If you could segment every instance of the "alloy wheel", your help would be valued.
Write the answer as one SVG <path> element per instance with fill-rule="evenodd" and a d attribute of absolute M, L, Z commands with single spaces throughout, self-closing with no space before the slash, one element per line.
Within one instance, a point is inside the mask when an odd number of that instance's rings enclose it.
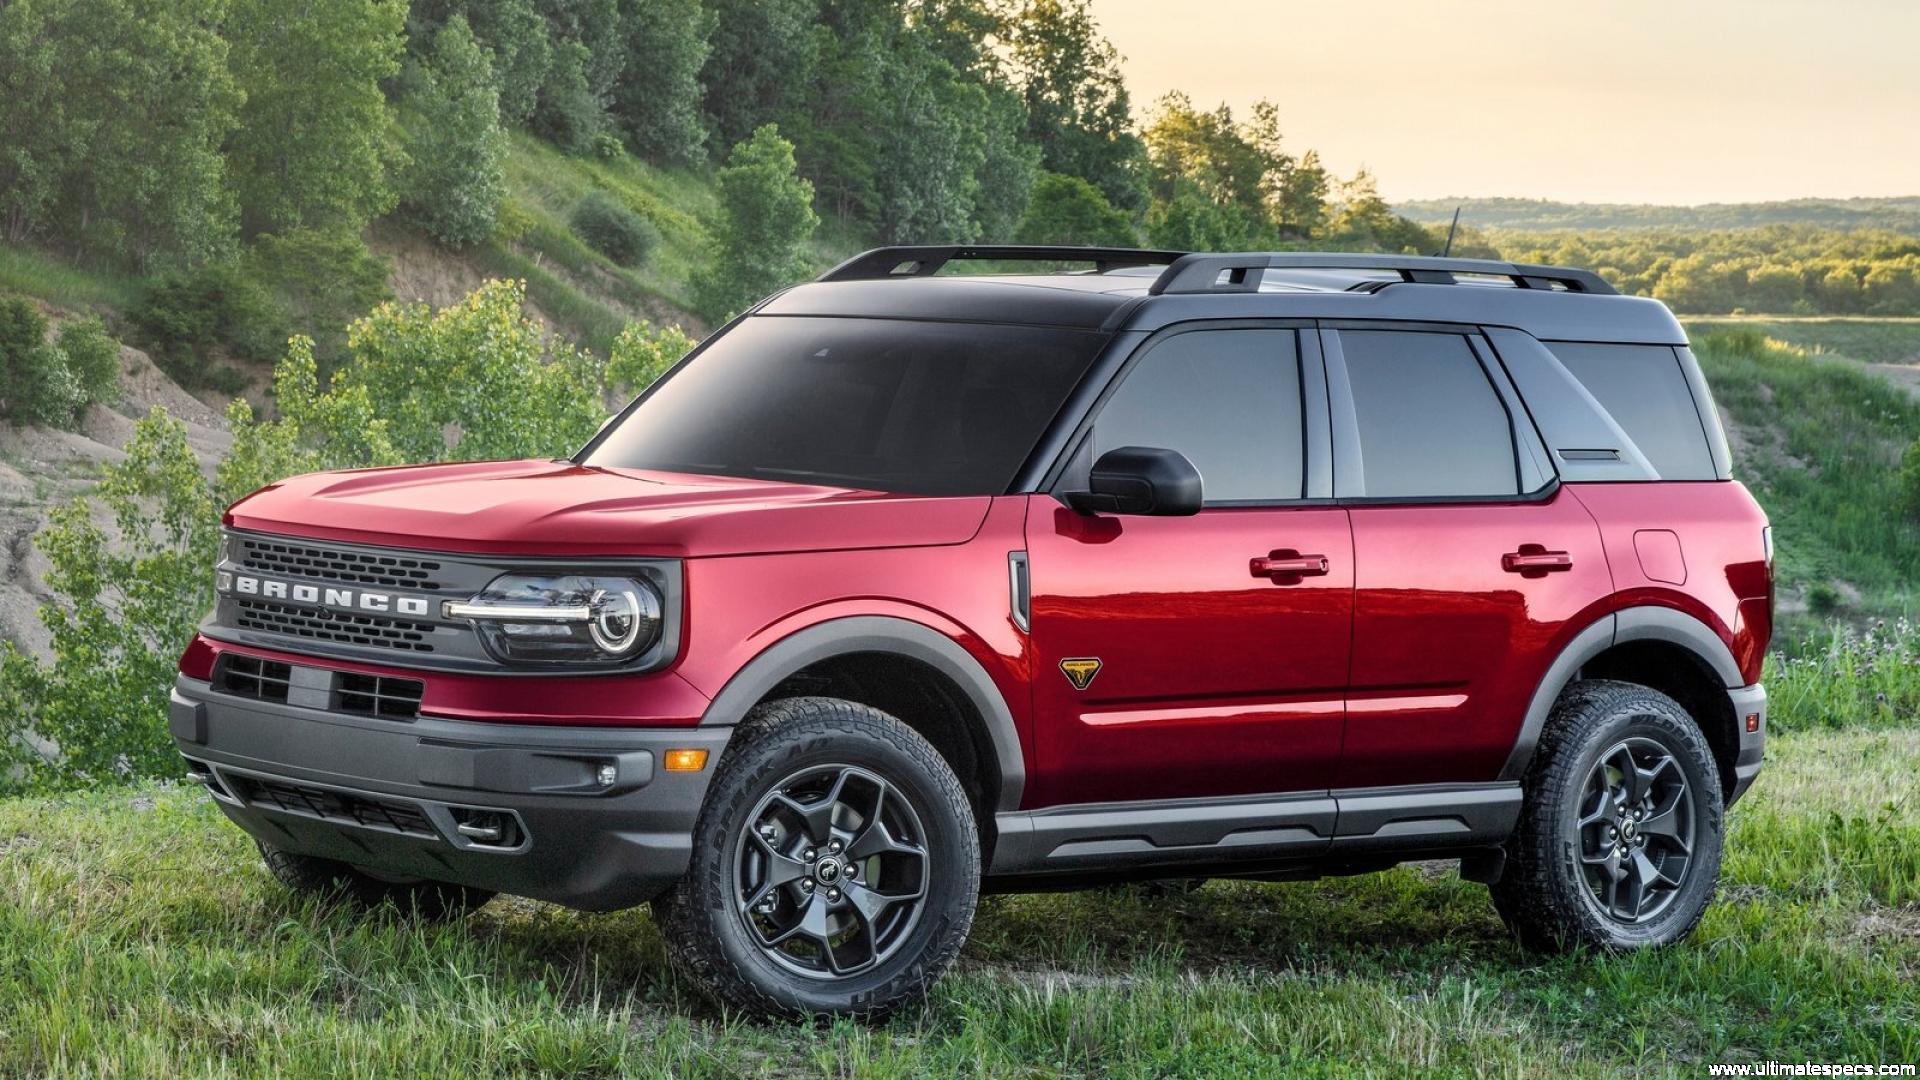
<path fill-rule="evenodd" d="M 732 894 L 752 940 L 775 964 L 806 977 L 830 979 L 859 974 L 880 965 L 900 949 L 920 919 L 928 887 L 929 857 L 919 815 L 902 790 L 871 771 L 857 766 L 827 765 L 802 769 L 776 785 L 747 816 L 735 859 Z"/>
<path fill-rule="evenodd" d="M 1589 898 L 1603 915 L 1617 923 L 1642 923 L 1666 911 L 1685 884 L 1693 859 L 1696 819 L 1692 788 L 1677 757 L 1659 742 L 1644 738 L 1629 738 L 1603 752 L 1589 772 L 1581 790 L 1580 815 L 1572 827 Z"/>

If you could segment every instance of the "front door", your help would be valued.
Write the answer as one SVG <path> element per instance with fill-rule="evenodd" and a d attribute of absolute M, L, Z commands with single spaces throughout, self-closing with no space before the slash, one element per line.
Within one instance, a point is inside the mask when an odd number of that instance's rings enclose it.
<path fill-rule="evenodd" d="M 1325 455 L 1323 414 L 1308 414 L 1304 402 L 1325 400 L 1316 344 L 1303 371 L 1300 332 L 1288 327 L 1184 330 L 1148 344 L 1097 411 L 1060 489 L 1084 485 L 1086 466 L 1107 450 L 1123 446 L 1159 447 L 1183 452 L 1201 472 L 1206 507 L 1192 518 L 1077 514 L 1049 495 L 1033 495 L 1026 526 L 1031 578 L 1036 773 L 1029 777 L 1029 806 L 1326 790 L 1339 757 L 1352 608 L 1353 560 L 1346 510 L 1307 504 L 1309 463 Z"/>

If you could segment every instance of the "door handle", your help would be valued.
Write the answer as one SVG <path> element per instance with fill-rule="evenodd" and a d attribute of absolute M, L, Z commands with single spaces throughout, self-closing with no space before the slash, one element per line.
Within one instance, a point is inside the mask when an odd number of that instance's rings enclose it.
<path fill-rule="evenodd" d="M 1255 577 L 1261 577 L 1280 582 L 1311 576 L 1323 576 L 1329 574 L 1330 564 L 1325 555 L 1311 554 L 1303 555 L 1292 549 L 1281 549 L 1270 552 L 1268 556 L 1252 558 L 1249 563 L 1250 574 Z"/>
<path fill-rule="evenodd" d="M 1570 570 L 1573 564 L 1570 555 L 1563 551 L 1549 551 L 1539 544 L 1524 544 L 1516 551 L 1502 555 L 1502 569 L 1507 572 L 1516 573 L 1531 577 L 1553 572 Z"/>

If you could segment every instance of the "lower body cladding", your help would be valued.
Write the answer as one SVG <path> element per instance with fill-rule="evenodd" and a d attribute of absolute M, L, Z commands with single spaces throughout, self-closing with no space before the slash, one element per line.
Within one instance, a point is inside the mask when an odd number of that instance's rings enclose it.
<path fill-rule="evenodd" d="M 193 779 L 205 785 L 225 814 L 253 837 L 284 851 L 336 860 L 386 875 L 451 882 L 593 910 L 614 910 L 645 902 L 685 875 L 694 828 L 710 778 L 732 729 L 708 727 L 638 729 L 572 728 L 446 720 L 422 716 L 410 721 L 358 716 L 227 695 L 183 676 L 172 694 L 169 725 Z M 696 771 L 666 771 L 663 758 L 669 749 L 706 750 L 706 765 Z"/>
<path fill-rule="evenodd" d="M 1518 783 L 1491 783 L 1309 792 L 1236 798 L 1070 806 L 998 815 L 991 873 L 1039 887 L 1051 876 L 1106 872 L 1121 876 L 1157 876 L 1189 871 L 1247 875 L 1269 870 L 1315 867 L 1334 869 L 1347 862 L 1370 868 L 1408 858 L 1460 854 L 1501 844 L 1511 833 L 1522 810 L 1522 790 Z"/>

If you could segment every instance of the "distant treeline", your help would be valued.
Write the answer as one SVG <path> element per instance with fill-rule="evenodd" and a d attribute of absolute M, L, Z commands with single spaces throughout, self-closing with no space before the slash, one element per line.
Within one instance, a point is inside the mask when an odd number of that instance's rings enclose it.
<path fill-rule="evenodd" d="M 1845 229 L 1868 228 L 1920 234 L 1920 195 L 1890 198 L 1804 199 L 1747 203 L 1728 203 L 1687 206 L 1640 204 L 1574 203 L 1518 198 L 1448 198 L 1398 202 L 1394 210 L 1416 221 L 1432 224 L 1448 222 L 1457 207 L 1462 211 L 1462 223 L 1486 229 L 1554 230 L 1565 229 L 1742 229 L 1776 225 L 1806 225 Z"/>
<path fill-rule="evenodd" d="M 1569 231 L 1487 230 L 1479 236 L 1510 260 L 1592 267 L 1625 292 L 1655 296 L 1683 314 L 1731 313 L 1897 315 L 1920 315 L 1920 235 L 1874 230 L 1837 230 L 1798 225 L 1733 230 L 1671 229 Z"/>

